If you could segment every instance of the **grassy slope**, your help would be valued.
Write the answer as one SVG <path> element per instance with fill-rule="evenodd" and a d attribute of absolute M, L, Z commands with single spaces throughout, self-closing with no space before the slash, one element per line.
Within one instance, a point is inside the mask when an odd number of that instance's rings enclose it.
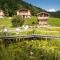
<path fill-rule="evenodd" d="M 48 23 L 49 24 L 53 26 L 60 26 L 60 18 L 49 18 Z"/>
<path fill-rule="evenodd" d="M 8 18 L 4 17 L 6 18 L 0 19 L 0 28 L 4 26 L 11 27 L 12 26 L 11 19 L 10 20 L 8 16 Z M 60 18 L 49 18 L 48 20 L 48 24 L 54 26 L 60 26 Z M 33 16 L 32 17 L 31 19 L 25 19 L 25 23 L 23 24 L 34 25 L 31 23 L 35 22 L 33 23 L 37 24 L 37 18 Z"/>
<path fill-rule="evenodd" d="M 51 16 L 48 20 L 48 24 L 54 26 L 60 26 L 60 18 L 51 18 Z M 32 25 L 32 23 L 33 21 L 36 25 L 37 23 L 37 18 L 33 16 L 31 19 L 26 19 L 25 24 Z"/>

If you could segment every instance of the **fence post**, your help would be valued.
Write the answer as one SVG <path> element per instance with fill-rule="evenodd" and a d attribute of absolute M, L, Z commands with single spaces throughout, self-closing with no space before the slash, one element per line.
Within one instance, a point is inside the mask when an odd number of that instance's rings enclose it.
<path fill-rule="evenodd" d="M 6 36 L 8 35 L 8 30 L 5 26 L 3 29 L 3 35 Z"/>

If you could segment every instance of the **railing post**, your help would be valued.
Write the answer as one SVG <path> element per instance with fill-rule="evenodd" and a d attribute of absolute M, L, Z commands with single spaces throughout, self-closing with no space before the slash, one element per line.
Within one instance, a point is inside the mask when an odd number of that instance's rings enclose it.
<path fill-rule="evenodd" d="M 19 35 L 19 32 L 20 30 L 17 26 L 16 31 L 16 35 Z"/>
<path fill-rule="evenodd" d="M 3 29 L 3 35 L 6 36 L 7 36 L 8 32 L 8 30 L 5 26 Z"/>

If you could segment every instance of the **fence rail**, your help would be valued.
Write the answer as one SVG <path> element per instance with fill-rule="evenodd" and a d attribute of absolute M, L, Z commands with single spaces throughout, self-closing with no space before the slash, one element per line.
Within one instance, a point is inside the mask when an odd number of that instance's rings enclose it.
<path fill-rule="evenodd" d="M 40 35 L 34 34 L 32 35 L 23 35 L 19 36 L 21 35 L 13 36 L 1 36 L 0 39 L 17 39 L 15 38 L 24 39 L 60 39 L 60 36 L 56 36 L 46 35 Z"/>
<path fill-rule="evenodd" d="M 0 30 L 0 39 L 16 39 L 16 38 L 19 38 L 19 39 L 29 39 L 29 38 L 37 38 L 37 39 L 41 39 L 42 38 L 42 39 L 60 39 L 60 30 L 58 29 L 57 31 L 55 27 L 53 27 L 54 29 L 52 30 L 52 28 L 51 27 L 44 27 L 44 28 L 42 28 L 40 27 L 40 28 L 34 26 L 33 27 L 29 27 L 29 28 L 26 27 L 26 28 L 23 28 L 23 27 L 15 28 L 13 29 L 13 28 L 11 29 L 9 28 L 9 29 L 6 28 L 5 29 Z M 58 28 L 58 27 L 57 28 Z M 60 28 L 60 27 L 59 27 Z M 26 28 L 27 28 L 27 29 Z"/>

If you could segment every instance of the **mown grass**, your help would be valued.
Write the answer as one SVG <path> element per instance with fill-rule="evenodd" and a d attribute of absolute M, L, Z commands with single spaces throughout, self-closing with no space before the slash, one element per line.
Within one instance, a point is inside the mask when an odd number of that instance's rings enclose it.
<path fill-rule="evenodd" d="M 60 26 L 60 18 L 49 18 L 48 20 L 48 24 L 52 26 Z"/>

